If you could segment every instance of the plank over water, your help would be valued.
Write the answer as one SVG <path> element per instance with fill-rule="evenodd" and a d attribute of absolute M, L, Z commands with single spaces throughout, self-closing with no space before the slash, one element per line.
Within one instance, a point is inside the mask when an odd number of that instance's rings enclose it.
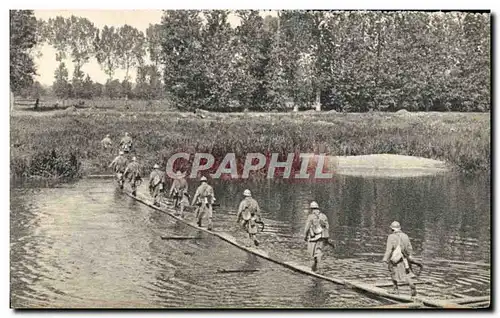
<path fill-rule="evenodd" d="M 135 196 L 127 192 L 123 192 L 128 196 L 156 210 L 166 214 L 178 221 L 183 223 L 200 231 L 216 236 L 225 241 L 238 248 L 272 262 L 292 270 L 298 272 L 321 279 L 361 291 L 372 294 L 395 301 L 408 303 L 419 302 L 427 306 L 445 308 L 470 308 L 470 307 L 454 303 L 447 300 L 438 300 L 427 298 L 413 297 L 390 293 L 383 289 L 378 287 L 360 282 L 341 279 L 322 275 L 314 272 L 308 267 L 292 262 L 280 260 L 270 257 L 266 251 L 256 248 L 245 246 L 241 244 L 230 234 L 222 232 L 215 232 L 199 226 L 184 219 L 160 207 L 154 205 L 145 197 L 139 193 Z"/>

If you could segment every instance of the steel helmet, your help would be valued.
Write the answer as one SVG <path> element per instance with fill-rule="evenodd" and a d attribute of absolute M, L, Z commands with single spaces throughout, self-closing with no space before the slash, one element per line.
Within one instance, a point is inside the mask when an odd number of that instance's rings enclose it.
<path fill-rule="evenodd" d="M 158 164 L 155 164 L 153 168 L 155 169 L 159 169 L 160 168 Z"/>
<path fill-rule="evenodd" d="M 123 151 L 119 151 L 119 155 L 123 155 L 125 153 Z"/>
<path fill-rule="evenodd" d="M 310 208 L 313 209 L 319 209 L 319 206 L 317 202 L 316 201 L 312 201 L 310 204 Z"/>
<path fill-rule="evenodd" d="M 250 197 L 251 195 L 251 191 L 249 189 L 245 189 L 243 193 L 244 196 Z"/>
<path fill-rule="evenodd" d="M 208 179 L 204 176 L 203 175 L 200 179 L 201 182 L 206 182 L 207 180 Z"/>
<path fill-rule="evenodd" d="M 136 161 L 136 157 L 134 156 L 132 159 L 132 161 Z"/>
<path fill-rule="evenodd" d="M 401 229 L 401 226 L 399 222 L 397 221 L 393 221 L 390 226 L 391 229 Z"/>
<path fill-rule="evenodd" d="M 128 136 L 129 135 L 128 132 L 124 132 L 126 133 L 123 135 Z"/>

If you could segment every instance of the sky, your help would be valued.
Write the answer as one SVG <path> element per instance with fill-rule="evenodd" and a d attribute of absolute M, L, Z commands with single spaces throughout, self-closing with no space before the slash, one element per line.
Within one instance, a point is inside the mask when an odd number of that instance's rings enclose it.
<path fill-rule="evenodd" d="M 67 18 L 73 15 L 87 18 L 97 27 L 101 29 L 106 25 L 117 27 L 128 24 L 136 28 L 144 33 L 150 24 L 160 23 L 162 14 L 162 10 L 34 10 L 36 18 L 46 20 L 60 16 Z M 38 76 L 34 79 L 45 85 L 52 85 L 54 78 L 54 73 L 59 63 L 55 59 L 55 51 L 49 44 L 45 44 L 39 48 L 40 57 L 35 58 Z M 82 69 L 84 73 L 88 73 L 93 80 L 104 84 L 107 80 L 107 76 L 93 57 L 89 63 L 84 65 Z M 64 61 L 69 72 L 69 77 L 72 77 L 74 66 L 69 57 Z M 116 79 L 123 80 L 125 74 L 125 70 L 117 69 L 114 75 Z M 229 22 L 234 26 L 239 25 L 239 19 L 232 14 L 229 18 Z M 271 15 L 275 16 L 277 12 L 267 11 L 262 11 L 261 16 Z M 134 83 L 136 75 L 136 70 L 134 69 L 129 72 Z"/>

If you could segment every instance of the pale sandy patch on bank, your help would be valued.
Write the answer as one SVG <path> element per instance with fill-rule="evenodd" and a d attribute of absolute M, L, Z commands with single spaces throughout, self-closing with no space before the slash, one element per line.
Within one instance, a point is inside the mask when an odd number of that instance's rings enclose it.
<path fill-rule="evenodd" d="M 447 164 L 442 161 L 418 157 L 389 154 L 375 154 L 371 155 L 351 156 L 328 156 L 327 159 L 329 170 L 336 174 L 345 175 L 371 177 L 390 177 L 395 178 L 424 176 L 437 174 L 446 172 L 450 170 Z"/>

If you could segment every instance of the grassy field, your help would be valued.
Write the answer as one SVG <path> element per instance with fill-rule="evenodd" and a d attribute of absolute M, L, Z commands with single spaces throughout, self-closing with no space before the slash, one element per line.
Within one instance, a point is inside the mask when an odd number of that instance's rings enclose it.
<path fill-rule="evenodd" d="M 297 151 L 304 152 L 322 152 L 331 155 L 359 155 L 387 153 L 415 156 L 446 161 L 457 170 L 467 172 L 490 171 L 490 113 L 484 113 L 345 113 L 324 112 L 274 113 L 212 113 L 201 115 L 171 111 L 126 112 L 110 109 L 68 109 L 48 112 L 16 111 L 11 115 L 11 177 L 72 178 L 82 174 L 97 173 L 110 173 L 106 167 L 116 154 L 104 151 L 100 146 L 100 141 L 108 132 L 116 144 L 126 130 L 134 139 L 137 156 L 147 172 L 155 162 L 163 163 L 173 153 L 183 151 L 193 153 L 197 151 L 209 152 L 221 160 L 228 151 L 242 157 L 251 152 L 277 152 L 284 154 Z"/>

